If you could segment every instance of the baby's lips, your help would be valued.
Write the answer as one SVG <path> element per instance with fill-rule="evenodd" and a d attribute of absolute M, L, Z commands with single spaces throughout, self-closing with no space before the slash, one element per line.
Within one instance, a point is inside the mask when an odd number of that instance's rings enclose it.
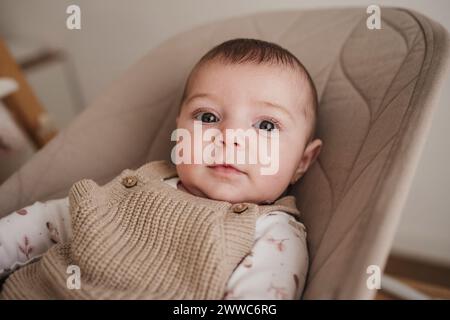
<path fill-rule="evenodd" d="M 241 168 L 235 165 L 229 164 L 213 164 L 215 165 L 210 165 L 207 167 L 214 169 L 214 168 L 227 170 L 233 170 L 240 173 L 245 174 L 247 173 Z"/>

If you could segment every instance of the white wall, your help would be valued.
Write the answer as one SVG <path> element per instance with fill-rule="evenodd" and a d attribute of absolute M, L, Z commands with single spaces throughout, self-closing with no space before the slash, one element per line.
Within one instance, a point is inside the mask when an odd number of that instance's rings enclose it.
<path fill-rule="evenodd" d="M 365 7 L 371 4 L 412 8 L 436 20 L 450 30 L 450 0 L 434 0 L 360 1 L 356 0 L 334 1 L 330 0 L 314 1 L 270 0 L 224 0 L 220 1 L 208 0 L 164 0 L 159 1 L 139 0 L 128 1 L 116 0 L 80 0 L 76 1 L 48 0 L 33 1 L 23 0 L 0 0 L 0 28 L 7 37 L 19 37 L 27 39 L 39 39 L 57 47 L 63 47 L 71 52 L 80 77 L 83 91 L 89 102 L 105 86 L 122 73 L 132 63 L 168 37 L 197 25 L 223 18 L 274 9 L 327 7 L 332 6 L 358 6 Z M 405 210 L 394 246 L 394 250 L 415 255 L 450 264 L 450 197 L 447 192 L 450 188 L 450 147 L 449 143 L 450 129 L 448 122 L 450 118 L 450 85 L 447 81 L 424 152 Z M 69 31 L 65 28 L 66 8 L 69 4 L 79 4 L 82 11 L 82 31 Z"/>

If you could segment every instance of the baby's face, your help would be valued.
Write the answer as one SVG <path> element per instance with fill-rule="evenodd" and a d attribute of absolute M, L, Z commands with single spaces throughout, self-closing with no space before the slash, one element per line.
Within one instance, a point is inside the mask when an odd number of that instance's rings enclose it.
<path fill-rule="evenodd" d="M 306 119 L 304 111 L 309 99 L 304 81 L 298 73 L 287 68 L 274 65 L 234 64 L 223 64 L 219 62 L 210 62 L 202 66 L 193 74 L 177 120 L 177 128 L 186 129 L 194 137 L 194 121 L 201 121 L 202 130 L 213 128 L 222 132 L 223 138 L 215 147 L 221 149 L 215 154 L 223 160 L 215 159 L 219 163 L 233 164 L 234 168 L 227 166 L 213 166 L 206 164 L 177 164 L 177 171 L 183 186 L 189 192 L 195 195 L 233 203 L 242 202 L 262 203 L 275 201 L 291 182 L 295 182 L 307 169 L 320 151 L 321 142 L 317 140 L 311 142 L 307 141 L 311 120 Z M 255 130 L 257 137 L 263 135 L 261 141 L 275 139 L 271 136 L 272 128 L 278 129 L 279 157 L 278 169 L 275 174 L 263 175 L 260 167 L 267 167 L 260 162 L 246 164 L 230 163 L 225 160 L 223 155 L 234 149 L 245 148 L 247 154 L 255 151 L 249 149 L 249 142 L 234 140 L 227 141 L 225 129 Z M 212 141 L 205 141 L 202 146 L 211 145 Z"/>

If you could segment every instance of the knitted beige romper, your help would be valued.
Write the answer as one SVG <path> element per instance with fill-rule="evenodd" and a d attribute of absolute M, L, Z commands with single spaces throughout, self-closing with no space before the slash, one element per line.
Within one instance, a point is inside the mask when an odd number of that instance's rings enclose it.
<path fill-rule="evenodd" d="M 68 242 L 55 244 L 37 262 L 31 263 L 14 272 L 5 282 L 0 297 L 10 299 L 223 299 L 228 279 L 241 260 L 251 251 L 254 241 L 256 219 L 262 214 L 275 210 L 281 210 L 299 218 L 294 197 L 288 196 L 277 201 L 272 205 L 258 205 L 249 203 L 233 204 L 195 196 L 167 185 L 163 180 L 177 175 L 175 168 L 165 160 L 148 163 L 135 170 L 126 169 L 107 184 L 100 186 L 90 179 L 84 179 L 77 182 L 70 188 L 69 195 L 72 229 L 72 238 Z M 74 289 L 67 285 L 68 279 L 72 274 L 67 271 L 70 264 L 80 267 L 80 289 Z"/>

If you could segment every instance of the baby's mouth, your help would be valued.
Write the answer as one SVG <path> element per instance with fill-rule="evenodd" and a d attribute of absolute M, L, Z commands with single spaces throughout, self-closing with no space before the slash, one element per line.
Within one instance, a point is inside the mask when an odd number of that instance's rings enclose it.
<path fill-rule="evenodd" d="M 214 165 L 206 166 L 209 168 L 213 170 L 218 173 L 225 174 L 245 174 L 245 173 L 234 166 L 227 164 L 217 164 L 219 165 Z"/>

